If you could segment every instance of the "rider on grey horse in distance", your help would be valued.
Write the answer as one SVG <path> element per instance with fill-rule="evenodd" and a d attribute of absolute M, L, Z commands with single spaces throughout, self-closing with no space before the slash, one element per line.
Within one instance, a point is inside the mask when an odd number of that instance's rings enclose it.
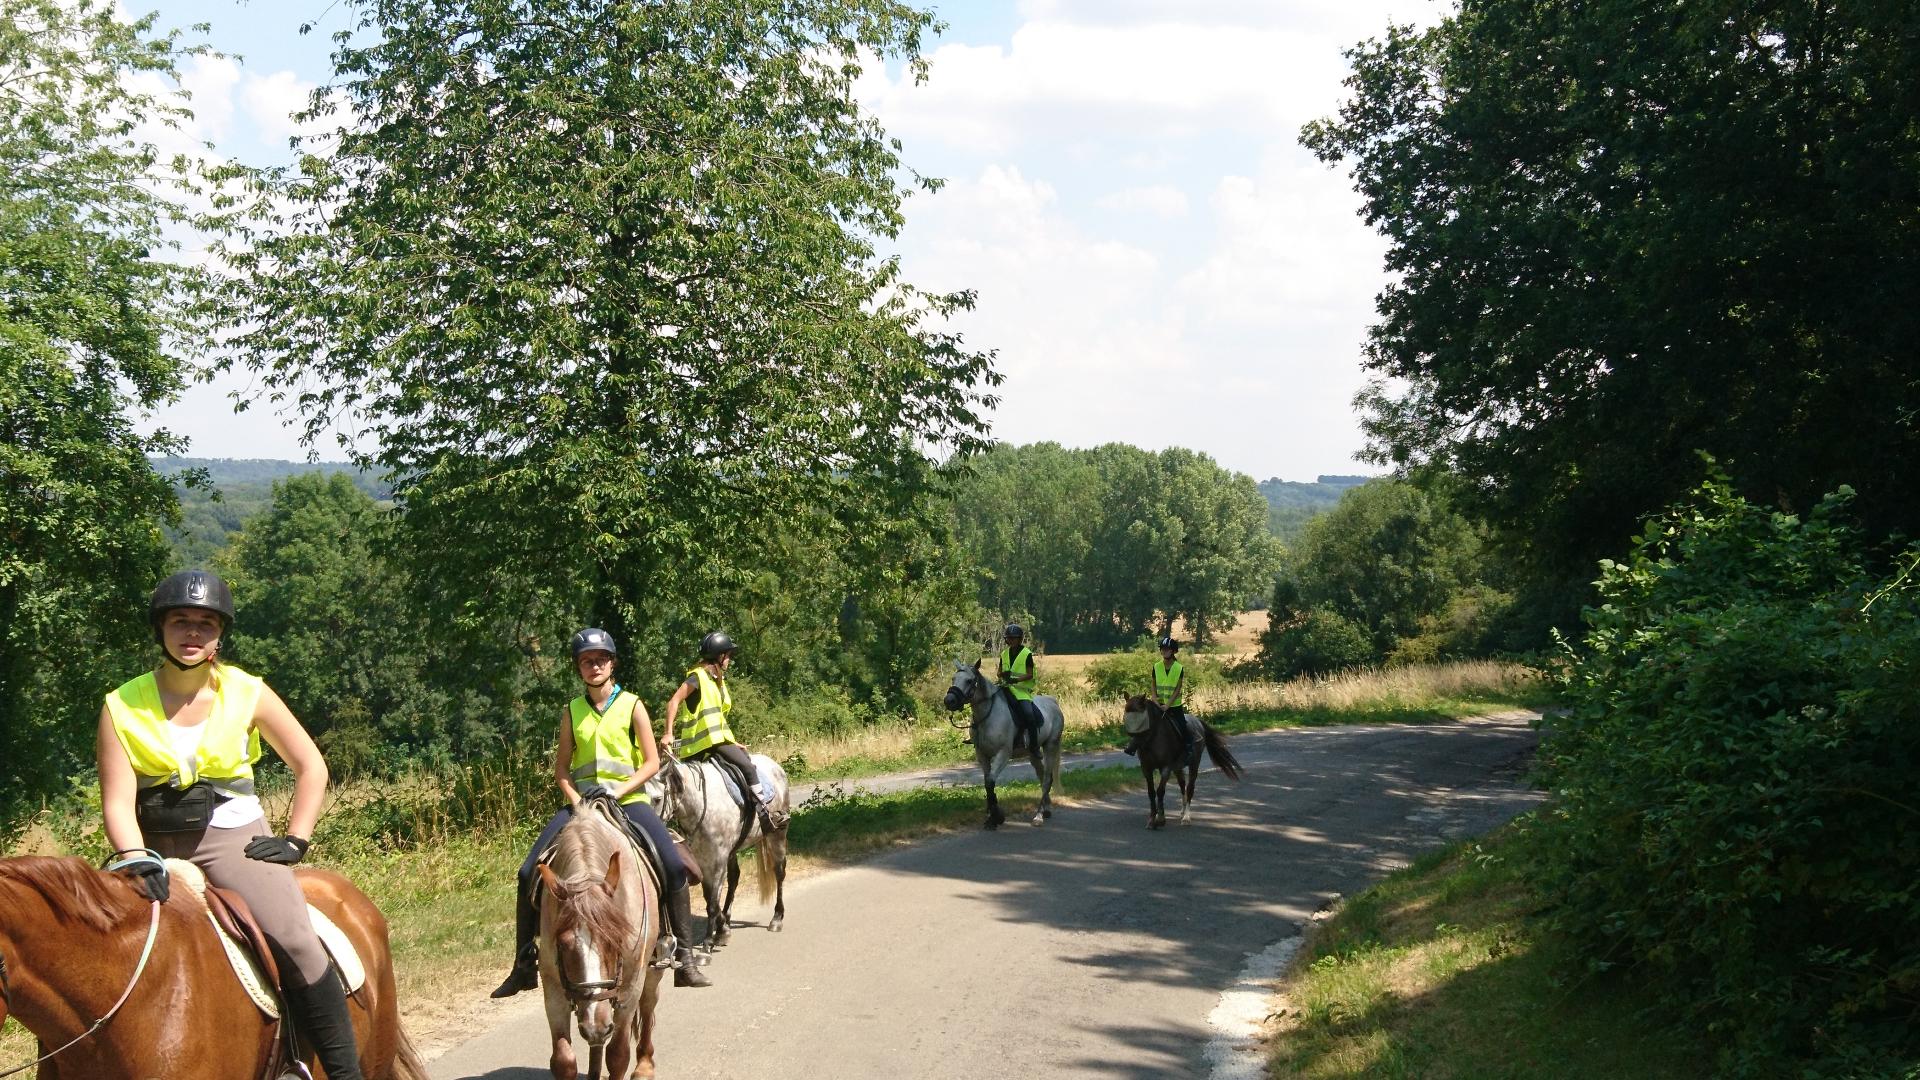
<path fill-rule="evenodd" d="M 1017 749 L 1023 738 L 1030 744 L 1044 721 L 1033 700 L 1035 693 L 1035 660 L 1030 649 L 1024 646 L 1024 630 L 1018 623 L 1009 623 L 1004 630 L 1005 646 L 1000 654 L 997 682 L 1012 698 L 1013 714 L 1018 732 L 1014 743 Z"/>

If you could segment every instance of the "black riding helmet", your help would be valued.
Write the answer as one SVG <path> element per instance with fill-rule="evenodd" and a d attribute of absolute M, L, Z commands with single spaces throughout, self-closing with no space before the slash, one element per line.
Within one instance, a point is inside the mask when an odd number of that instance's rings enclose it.
<path fill-rule="evenodd" d="M 1018 623 L 1008 623 L 1002 635 L 1006 638 L 1019 638 L 1024 639 L 1024 630 Z"/>
<path fill-rule="evenodd" d="M 571 637 L 571 655 L 576 661 L 585 652 L 599 650 L 617 656 L 617 649 L 615 641 L 607 631 L 596 627 L 591 627 L 580 630 Z"/>
<path fill-rule="evenodd" d="M 1178 642 L 1170 636 L 1163 636 L 1158 643 L 1158 647 L 1162 649 L 1171 649 L 1177 651 L 1179 647 Z"/>
<path fill-rule="evenodd" d="M 220 635 L 223 640 L 231 628 L 235 615 L 235 609 L 229 588 L 219 576 L 208 571 L 195 569 L 179 572 L 163 580 L 150 596 L 149 622 L 156 641 L 165 650 L 164 637 L 161 630 L 162 622 L 168 611 L 183 608 L 197 608 L 214 612 L 220 619 Z M 168 652 L 167 657 L 177 668 L 188 669 Z"/>
<path fill-rule="evenodd" d="M 703 661 L 711 662 L 719 659 L 723 656 L 737 651 L 737 646 L 731 637 L 723 631 L 715 631 L 705 635 L 700 644 L 700 655 Z"/>

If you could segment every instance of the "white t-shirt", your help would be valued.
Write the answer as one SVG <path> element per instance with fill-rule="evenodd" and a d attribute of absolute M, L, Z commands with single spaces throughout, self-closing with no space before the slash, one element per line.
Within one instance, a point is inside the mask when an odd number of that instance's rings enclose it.
<path fill-rule="evenodd" d="M 241 827 L 260 820 L 266 815 L 257 796 L 243 795 L 224 799 L 217 802 L 209 823 L 211 827 L 227 829 Z M 176 758 L 182 762 L 196 757 L 205 734 L 205 721 L 191 726 L 184 726 L 168 723 L 169 739 Z"/>

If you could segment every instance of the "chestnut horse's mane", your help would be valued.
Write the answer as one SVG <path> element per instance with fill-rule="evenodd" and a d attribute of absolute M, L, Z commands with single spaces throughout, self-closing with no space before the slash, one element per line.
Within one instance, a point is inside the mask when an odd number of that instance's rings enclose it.
<path fill-rule="evenodd" d="M 124 925 L 126 918 L 146 902 L 126 879 L 99 871 L 80 858 L 29 856 L 0 861 L 0 890 L 11 883 L 38 893 L 58 916 L 75 920 L 97 931 L 107 932 Z"/>

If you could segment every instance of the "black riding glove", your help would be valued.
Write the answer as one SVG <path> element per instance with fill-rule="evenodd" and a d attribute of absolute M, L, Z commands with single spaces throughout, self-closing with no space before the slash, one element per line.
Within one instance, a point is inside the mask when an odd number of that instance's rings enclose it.
<path fill-rule="evenodd" d="M 309 840 L 289 835 L 256 837 L 245 847 L 244 854 L 250 859 L 284 865 L 294 865 L 302 860 L 310 845 Z"/>
<path fill-rule="evenodd" d="M 588 802 L 611 794 L 610 788 L 604 784 L 596 783 L 590 783 L 578 789 L 581 801 Z"/>
<path fill-rule="evenodd" d="M 149 861 L 126 867 L 122 872 L 127 874 L 138 891 L 150 901 L 165 903 L 170 895 L 170 878 L 164 864 L 157 861 Z"/>

